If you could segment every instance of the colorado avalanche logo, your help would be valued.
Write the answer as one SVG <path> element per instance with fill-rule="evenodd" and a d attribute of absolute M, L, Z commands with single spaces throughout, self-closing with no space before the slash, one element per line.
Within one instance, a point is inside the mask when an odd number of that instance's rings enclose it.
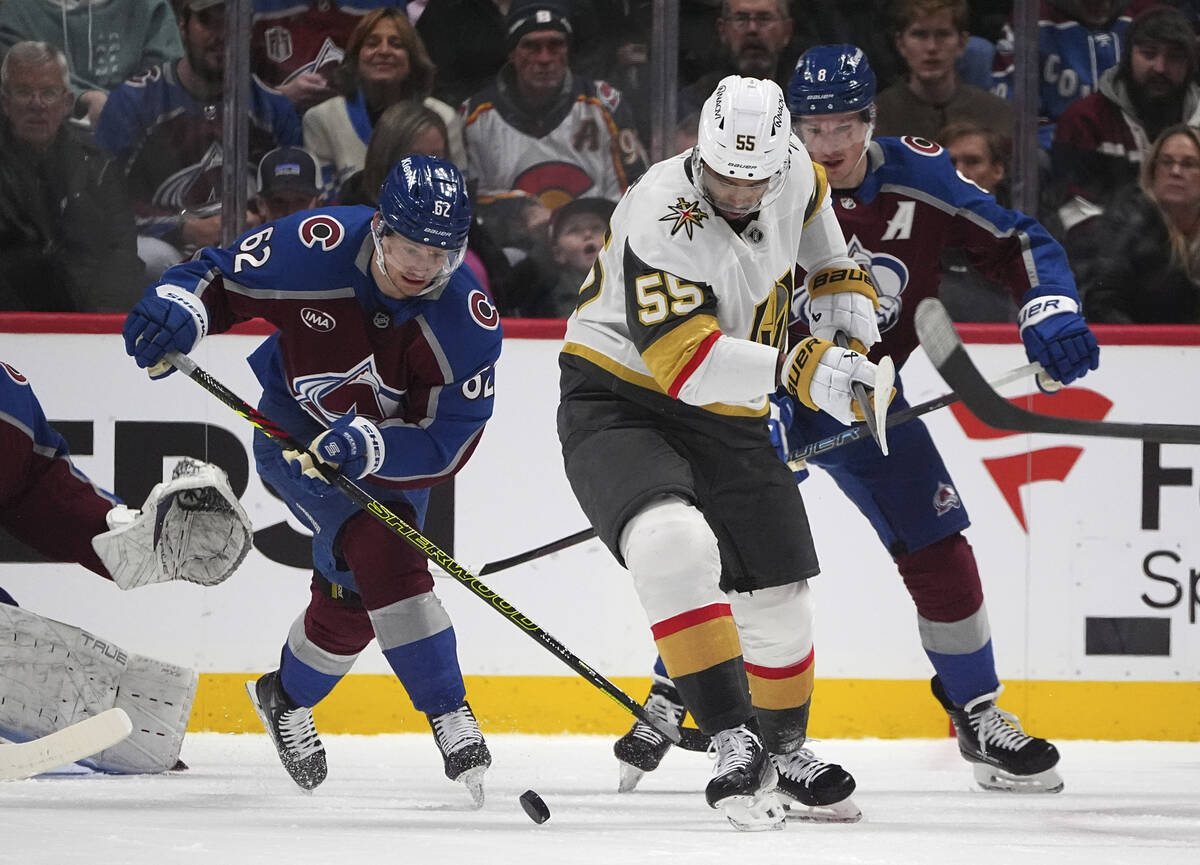
<path fill-rule="evenodd" d="M 941 153 L 943 148 L 938 144 L 923 138 L 910 136 L 903 136 L 901 140 L 908 148 L 921 155 L 926 156 L 935 156 Z"/>
<path fill-rule="evenodd" d="M 405 392 L 387 388 L 371 356 L 348 371 L 315 373 L 293 379 L 292 386 L 301 405 L 315 418 L 327 424 L 344 415 L 354 412 L 376 422 L 395 415 Z"/>
<path fill-rule="evenodd" d="M 943 516 L 951 510 L 961 508 L 961 501 L 954 487 L 944 482 L 940 482 L 933 498 L 933 503 L 937 516 Z"/>
<path fill-rule="evenodd" d="M 847 243 L 848 253 L 858 266 L 870 273 L 878 295 L 879 305 L 877 312 L 878 325 L 881 333 L 893 327 L 899 319 L 902 307 L 902 295 L 909 281 L 909 270 L 903 261 L 886 253 L 873 253 L 862 245 L 854 234 Z M 808 293 L 804 286 L 799 286 L 793 296 L 793 317 L 808 321 Z"/>
<path fill-rule="evenodd" d="M 488 297 L 483 291 L 477 289 L 471 291 L 467 300 L 468 308 L 474 321 L 482 327 L 489 330 L 495 330 L 499 327 L 500 319 L 499 313 Z"/>
<path fill-rule="evenodd" d="M 339 221 L 326 214 L 320 214 L 305 218 L 298 227 L 298 234 L 301 241 L 305 246 L 311 248 L 319 245 L 323 251 L 331 251 L 341 243 L 345 236 L 345 229 Z"/>
<path fill-rule="evenodd" d="M 2 366 L 12 380 L 19 385 L 28 385 L 28 379 L 21 373 L 13 367 L 2 361 L 0 361 L 0 366 Z"/>

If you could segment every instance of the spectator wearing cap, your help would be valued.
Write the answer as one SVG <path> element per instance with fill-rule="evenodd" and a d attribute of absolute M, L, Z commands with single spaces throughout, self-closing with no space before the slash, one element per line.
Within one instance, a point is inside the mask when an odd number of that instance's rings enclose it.
<path fill-rule="evenodd" d="M 0 60 L 17 43 L 23 41 L 43 41 L 63 52 L 67 59 L 73 103 L 72 114 L 79 119 L 85 117 L 94 126 L 109 94 L 127 79 L 159 64 L 180 58 L 183 52 L 176 16 L 169 0 L 105 0 L 101 2 L 70 2 L 66 0 L 0 0 Z"/>
<path fill-rule="evenodd" d="M 1167 127 L 1180 122 L 1200 126 L 1200 87 L 1194 81 L 1197 65 L 1197 40 L 1185 16 L 1172 6 L 1154 6 L 1140 13 L 1129 25 L 1120 62 L 1101 76 L 1098 91 L 1072 104 L 1058 120 L 1051 154 L 1052 174 L 1056 184 L 1051 191 L 1065 235 L 1065 244 L 1074 264 L 1081 265 L 1096 254 L 1103 239 L 1097 235 L 1099 217 L 1118 193 L 1138 181 L 1139 172 L 1154 139 Z"/>
<path fill-rule="evenodd" d="M 516 261 L 545 238 L 550 213 L 568 201 L 585 195 L 615 201 L 646 168 L 645 152 L 635 130 L 632 114 L 620 91 L 603 81 L 586 79 L 573 73 L 569 65 L 574 29 L 566 7 L 558 0 L 514 0 L 506 16 L 508 59 L 493 82 L 463 104 L 468 170 L 479 220 L 492 237 Z"/>
<path fill-rule="evenodd" d="M 156 66 L 111 92 L 95 131 L 95 142 L 116 156 L 128 179 L 128 187 L 138 225 L 138 253 L 147 266 L 147 281 L 157 279 L 165 269 L 198 248 L 219 244 L 221 230 L 222 146 L 225 33 L 225 0 L 182 0 L 178 27 L 185 46 L 183 58 Z M 301 145 L 300 120 L 288 99 L 252 77 L 248 120 L 247 189 L 253 189 L 256 167 L 266 152 L 281 145 Z"/>
<path fill-rule="evenodd" d="M 575 309 L 580 288 L 588 275 L 602 246 L 615 205 L 611 200 L 597 197 L 582 197 L 563 204 L 551 214 L 547 241 L 536 246 L 530 256 L 515 267 L 512 276 L 503 283 L 497 302 L 502 314 L 533 318 L 565 318 Z"/>
<path fill-rule="evenodd" d="M 311 154 L 299 147 L 282 147 L 269 151 L 259 163 L 258 178 L 258 190 L 255 203 L 258 215 L 263 222 L 273 221 L 303 210 L 314 209 L 320 202 L 316 162 Z"/>

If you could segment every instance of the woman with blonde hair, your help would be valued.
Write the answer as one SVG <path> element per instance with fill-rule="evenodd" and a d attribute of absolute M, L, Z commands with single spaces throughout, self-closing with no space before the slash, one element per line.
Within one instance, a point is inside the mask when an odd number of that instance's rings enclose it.
<path fill-rule="evenodd" d="M 348 39 L 345 57 L 334 78 L 343 93 L 310 109 L 303 117 L 304 146 L 317 158 L 327 190 L 333 198 L 347 178 L 364 167 L 368 143 L 379 119 L 390 106 L 407 102 L 425 106 L 436 113 L 447 127 L 450 159 L 462 168 L 466 163 L 462 142 L 461 121 L 453 108 L 430 96 L 436 70 L 421 39 L 403 12 L 386 6 L 365 14 Z"/>
<path fill-rule="evenodd" d="M 339 203 L 344 205 L 357 204 L 377 206 L 379 189 L 393 165 L 407 154 L 416 153 L 447 158 L 449 134 L 446 123 L 438 113 L 420 103 L 405 101 L 388 107 L 379 118 L 365 153 L 363 168 L 346 179 L 341 188 Z"/>
<path fill-rule="evenodd" d="M 1154 142 L 1141 169 L 1139 184 L 1121 191 L 1112 205 L 1105 210 L 1103 227 L 1097 236 L 1104 238 L 1103 245 L 1084 261 L 1076 262 L 1085 313 L 1090 321 L 1104 323 L 1166 324 L 1200 323 L 1200 130 L 1182 123 L 1166 128 Z"/>

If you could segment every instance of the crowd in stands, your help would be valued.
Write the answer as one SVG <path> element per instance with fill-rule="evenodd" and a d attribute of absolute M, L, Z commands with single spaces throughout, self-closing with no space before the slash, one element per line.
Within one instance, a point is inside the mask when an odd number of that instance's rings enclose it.
<path fill-rule="evenodd" d="M 407 152 L 445 156 L 467 175 L 475 208 L 468 263 L 507 316 L 567 316 L 599 250 L 614 203 L 649 165 L 651 0 L 253 0 L 246 227 L 325 204 L 374 204 L 386 170 Z M 0 0 L 0 310 L 124 312 L 167 266 L 220 241 L 226 0 Z M 1089 317 L 1095 322 L 1200 323 L 1200 92 L 1197 0 L 1042 0 L 1038 18 L 1039 218 L 1068 249 Z M 733 73 L 786 83 L 801 52 L 818 43 L 851 43 L 863 48 L 880 81 L 873 135 L 922 137 L 945 147 L 962 175 L 1009 206 L 1008 160 L 1013 145 L 1014 33 L 1009 0 L 680 0 L 676 148 L 692 145 L 698 109 L 720 78 Z M 943 263 L 943 296 L 958 321 L 1003 321 L 1016 315 L 1012 300 L 951 252 Z"/>

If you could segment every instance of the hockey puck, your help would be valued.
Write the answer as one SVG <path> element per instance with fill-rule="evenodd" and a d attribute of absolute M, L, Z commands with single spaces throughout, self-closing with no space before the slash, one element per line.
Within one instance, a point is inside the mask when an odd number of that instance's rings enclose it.
<path fill-rule="evenodd" d="M 520 795 L 519 800 L 522 807 L 531 820 L 539 825 L 545 823 L 550 817 L 550 811 L 543 799 L 534 790 L 528 790 Z"/>

